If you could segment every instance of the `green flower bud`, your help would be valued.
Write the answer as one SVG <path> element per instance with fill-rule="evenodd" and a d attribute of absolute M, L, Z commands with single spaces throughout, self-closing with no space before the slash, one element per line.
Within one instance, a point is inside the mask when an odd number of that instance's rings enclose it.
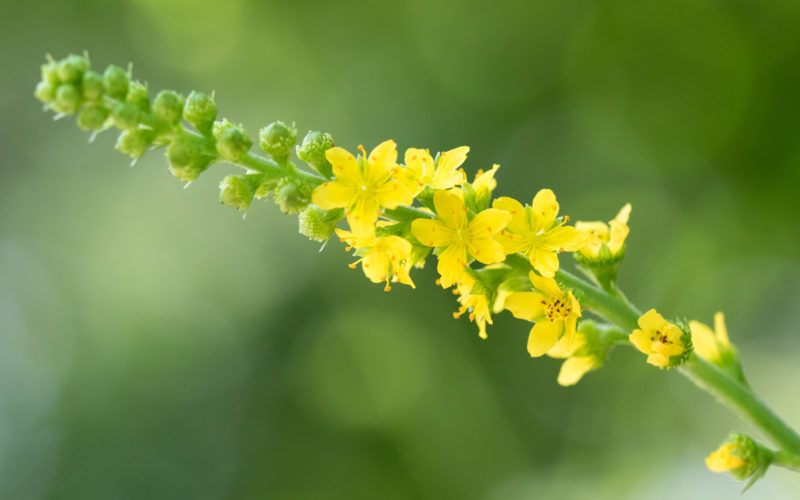
<path fill-rule="evenodd" d="M 82 103 L 80 93 L 75 85 L 69 84 L 60 84 L 56 90 L 55 98 L 51 105 L 56 112 L 67 114 L 73 114 L 79 109 Z"/>
<path fill-rule="evenodd" d="M 150 112 L 150 104 L 147 86 L 137 81 L 130 82 L 126 101 L 134 105 L 144 112 Z"/>
<path fill-rule="evenodd" d="M 78 83 L 83 75 L 90 67 L 88 60 L 85 57 L 76 55 L 69 55 L 58 64 L 58 77 L 61 82 L 68 83 Z"/>
<path fill-rule="evenodd" d="M 51 59 L 50 59 L 48 63 L 41 65 L 41 73 L 42 81 L 50 83 L 57 86 L 60 82 L 58 74 L 58 70 L 59 66 L 57 62 Z"/>
<path fill-rule="evenodd" d="M 130 80 L 128 72 L 122 68 L 111 64 L 105 71 L 103 75 L 103 81 L 107 94 L 112 97 L 119 100 L 124 99 L 128 93 L 129 81 Z"/>
<path fill-rule="evenodd" d="M 706 458 L 706 465 L 712 472 L 727 472 L 735 479 L 740 481 L 750 479 L 745 491 L 758 479 L 762 477 L 771 464 L 774 458 L 774 453 L 748 436 L 732 432 L 721 446 Z"/>
<path fill-rule="evenodd" d="M 83 131 L 94 131 L 101 130 L 105 125 L 110 113 L 108 109 L 101 105 L 92 105 L 84 108 L 79 115 L 77 120 L 77 124 Z"/>
<path fill-rule="evenodd" d="M 47 104 L 51 102 L 55 99 L 56 93 L 56 84 L 43 80 L 38 83 L 35 90 L 34 95 L 37 99 L 43 103 Z"/>
<path fill-rule="evenodd" d="M 324 210 L 314 205 L 310 205 L 298 215 L 299 227 L 299 233 L 315 241 L 324 242 L 328 240 L 332 234 L 337 224 L 344 216 L 344 209 Z"/>
<path fill-rule="evenodd" d="M 283 212 L 289 214 L 298 213 L 307 207 L 310 202 L 312 189 L 306 184 L 293 179 L 284 179 L 277 187 L 274 192 L 275 201 Z"/>
<path fill-rule="evenodd" d="M 183 115 L 184 119 L 191 124 L 200 132 L 207 136 L 211 132 L 212 126 L 217 115 L 217 110 L 215 101 L 213 97 L 200 92 L 192 91 L 189 95 L 184 106 Z"/>
<path fill-rule="evenodd" d="M 257 190 L 264 178 L 264 174 L 249 174 L 240 176 L 231 175 L 224 178 L 220 184 L 220 203 L 230 206 L 238 210 L 246 210 L 251 204 Z"/>
<path fill-rule="evenodd" d="M 330 134 L 317 131 L 309 131 L 304 138 L 301 145 L 296 147 L 296 151 L 299 158 L 314 168 L 321 174 L 327 178 L 332 177 L 332 166 L 327 160 L 324 153 L 329 149 L 334 146 L 334 141 Z"/>
<path fill-rule="evenodd" d="M 81 86 L 83 98 L 91 101 L 101 99 L 105 92 L 102 76 L 98 73 L 89 69 L 83 74 L 83 78 L 81 82 Z"/>
<path fill-rule="evenodd" d="M 114 108 L 111 115 L 114 125 L 123 130 L 138 128 L 141 118 L 141 111 L 135 104 L 127 102 L 119 102 Z"/>
<path fill-rule="evenodd" d="M 223 159 L 233 163 L 239 162 L 249 151 L 252 146 L 252 141 L 247 133 L 241 125 L 235 125 L 226 119 L 220 122 L 215 122 L 213 126 L 213 134 L 216 140 L 216 147 L 217 151 Z"/>
<path fill-rule="evenodd" d="M 215 158 L 214 154 L 210 152 L 205 140 L 199 137 L 188 135 L 182 135 L 171 142 L 166 152 L 166 156 L 169 163 L 169 171 L 177 178 L 183 181 L 193 181 L 210 165 Z"/>
<path fill-rule="evenodd" d="M 171 126 L 177 125 L 180 121 L 182 117 L 184 104 L 184 98 L 177 92 L 170 90 L 162 90 L 155 98 L 153 104 L 153 114 L 158 118 Z"/>
<path fill-rule="evenodd" d="M 115 147 L 118 150 L 134 159 L 141 157 L 150 147 L 155 136 L 154 130 L 146 129 L 131 129 L 129 130 L 124 130 L 118 137 Z"/>
<path fill-rule="evenodd" d="M 260 148 L 280 163 L 285 162 L 288 158 L 292 147 L 296 144 L 297 132 L 296 128 L 288 126 L 280 121 L 276 121 L 265 127 L 260 130 L 259 137 Z"/>

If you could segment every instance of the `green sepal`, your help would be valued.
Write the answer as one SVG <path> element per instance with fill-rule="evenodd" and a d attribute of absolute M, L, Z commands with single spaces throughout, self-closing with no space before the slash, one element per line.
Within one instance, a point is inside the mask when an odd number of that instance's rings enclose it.
<path fill-rule="evenodd" d="M 89 62 L 85 57 L 77 55 L 71 54 L 58 63 L 58 79 L 62 82 L 79 84 L 83 75 L 90 67 Z"/>
<path fill-rule="evenodd" d="M 335 145 L 333 138 L 329 133 L 325 133 L 318 131 L 309 131 L 303 139 L 301 144 L 295 147 L 296 153 L 298 157 L 326 178 L 330 179 L 333 175 L 332 171 L 333 167 L 327 159 L 325 155 L 326 151 Z"/>
<path fill-rule="evenodd" d="M 294 178 L 286 178 L 280 181 L 273 192 L 275 200 L 282 212 L 289 214 L 299 213 L 309 205 L 313 189 L 306 183 Z"/>
<path fill-rule="evenodd" d="M 314 241 L 325 242 L 331 237 L 338 222 L 344 218 L 344 209 L 324 210 L 314 205 L 310 205 L 298 215 L 299 233 Z"/>
<path fill-rule="evenodd" d="M 166 156 L 169 163 L 169 171 L 177 178 L 183 181 L 193 181 L 216 159 L 216 155 L 215 151 L 211 149 L 207 139 L 188 134 L 182 134 L 171 142 L 167 148 L 166 152 Z"/>
<path fill-rule="evenodd" d="M 136 81 L 131 81 L 129 86 L 128 93 L 126 97 L 126 101 L 134 105 L 143 113 L 150 113 L 150 106 L 149 93 L 146 84 Z"/>
<path fill-rule="evenodd" d="M 183 113 L 185 98 L 180 94 L 172 90 L 162 90 L 156 96 L 152 105 L 152 111 L 154 116 L 164 122 L 171 127 L 176 126 L 181 120 Z"/>
<path fill-rule="evenodd" d="M 214 97 L 197 91 L 192 91 L 187 98 L 185 104 L 183 111 L 183 118 L 197 129 L 202 135 L 210 135 L 217 115 L 217 109 Z"/>
<path fill-rule="evenodd" d="M 683 352 L 678 355 L 670 357 L 669 364 L 664 368 L 669 369 L 676 368 L 688 360 L 693 350 L 693 346 L 691 338 L 691 333 L 687 321 L 683 319 L 680 319 L 672 322 L 682 331 L 681 342 L 684 348 Z"/>
<path fill-rule="evenodd" d="M 614 292 L 616 289 L 616 282 L 619 270 L 624 259 L 626 250 L 625 243 L 617 254 L 613 254 L 605 243 L 602 243 L 597 258 L 588 257 L 580 252 L 575 252 L 573 255 L 581 272 L 599 285 L 607 292 Z"/>
<path fill-rule="evenodd" d="M 41 102 L 45 104 L 49 104 L 55 99 L 57 86 L 58 84 L 43 80 L 38 83 L 36 87 L 34 92 L 34 96 Z"/>

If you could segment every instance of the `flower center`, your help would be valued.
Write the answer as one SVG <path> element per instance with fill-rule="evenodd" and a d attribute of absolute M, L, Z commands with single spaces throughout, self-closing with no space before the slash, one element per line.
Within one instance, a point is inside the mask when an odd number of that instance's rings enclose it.
<path fill-rule="evenodd" d="M 552 322 L 563 321 L 571 314 L 572 308 L 570 304 L 566 299 L 566 297 L 561 297 L 557 298 L 550 298 L 552 299 L 542 301 L 547 319 Z"/>

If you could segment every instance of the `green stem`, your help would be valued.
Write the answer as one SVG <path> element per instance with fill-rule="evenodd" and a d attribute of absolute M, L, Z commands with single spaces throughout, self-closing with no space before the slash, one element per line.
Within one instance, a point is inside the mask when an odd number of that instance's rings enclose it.
<path fill-rule="evenodd" d="M 800 435 L 779 418 L 773 411 L 757 398 L 750 388 L 736 380 L 701 358 L 691 353 L 687 361 L 679 367 L 678 371 L 740 416 L 762 431 L 767 436 L 772 439 L 779 449 L 774 463 L 800 471 Z M 626 330 L 631 331 L 638 327 L 637 322 L 640 312 L 621 294 L 611 294 L 561 269 L 556 275 L 557 280 L 572 290 L 586 308 Z"/>

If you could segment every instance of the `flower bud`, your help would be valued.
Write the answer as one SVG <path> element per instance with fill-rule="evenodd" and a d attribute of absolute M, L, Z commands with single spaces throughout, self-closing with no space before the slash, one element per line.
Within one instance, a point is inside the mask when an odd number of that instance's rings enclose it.
<path fill-rule="evenodd" d="M 115 148 L 121 152 L 135 159 L 141 157 L 150 147 L 155 136 L 154 131 L 149 129 L 142 129 L 139 128 L 135 129 L 124 130 L 118 137 Z"/>
<path fill-rule="evenodd" d="M 211 132 L 212 126 L 217 115 L 217 110 L 215 101 L 213 97 L 200 92 L 192 91 L 187 98 L 183 111 L 183 118 L 192 125 L 200 132 L 207 136 Z"/>
<path fill-rule="evenodd" d="M 180 121 L 182 117 L 184 104 L 184 98 L 177 92 L 170 90 L 163 90 L 156 95 L 153 104 L 153 114 L 158 118 L 171 126 L 177 125 Z"/>
<path fill-rule="evenodd" d="M 344 209 L 325 210 L 313 205 L 310 205 L 298 215 L 299 227 L 299 233 L 315 241 L 324 242 L 328 240 L 332 234 L 337 223 L 344 217 Z"/>
<path fill-rule="evenodd" d="M 51 59 L 46 64 L 41 65 L 41 73 L 42 81 L 50 83 L 54 85 L 61 83 L 59 79 L 58 70 L 59 66 L 57 62 Z"/>
<path fill-rule="evenodd" d="M 296 128 L 288 126 L 279 120 L 261 129 L 259 135 L 259 141 L 261 149 L 281 164 L 288 159 L 291 149 L 296 144 L 297 132 Z"/>
<path fill-rule="evenodd" d="M 277 186 L 274 192 L 275 201 L 283 212 L 289 214 L 298 213 L 307 207 L 310 202 L 312 189 L 306 184 L 294 179 L 286 179 Z"/>
<path fill-rule="evenodd" d="M 756 442 L 747 435 L 732 433 L 721 446 L 706 458 L 706 465 L 712 472 L 728 472 L 734 479 L 739 480 L 751 479 L 750 485 L 764 474 L 774 458 L 773 452 Z"/>
<path fill-rule="evenodd" d="M 135 104 L 128 102 L 119 102 L 114 108 L 111 115 L 114 125 L 120 129 L 124 130 L 138 128 L 141 117 L 141 111 Z"/>
<path fill-rule="evenodd" d="M 94 131 L 101 130 L 105 125 L 110 113 L 108 109 L 101 105 L 91 105 L 84 108 L 79 115 L 77 120 L 77 124 L 83 131 Z"/>
<path fill-rule="evenodd" d="M 90 66 L 88 61 L 85 57 L 76 55 L 69 55 L 58 64 L 58 77 L 61 82 L 68 83 L 78 83 L 85 71 L 87 71 Z"/>
<path fill-rule="evenodd" d="M 299 158 L 314 168 L 320 173 L 327 178 L 332 177 L 332 166 L 325 157 L 325 152 L 329 149 L 334 146 L 334 140 L 330 134 L 317 131 L 309 131 L 304 138 L 301 145 L 297 146 L 296 151 Z"/>
<path fill-rule="evenodd" d="M 213 126 L 213 134 L 216 140 L 216 147 L 217 151 L 223 159 L 233 163 L 239 162 L 249 151 L 252 146 L 252 141 L 247 133 L 241 125 L 235 125 L 226 119 L 220 122 L 215 122 Z"/>
<path fill-rule="evenodd" d="M 35 89 L 34 96 L 40 101 L 45 104 L 48 104 L 54 100 L 56 95 L 56 84 L 43 80 L 38 83 Z"/>
<path fill-rule="evenodd" d="M 55 98 L 51 105 L 56 112 L 67 114 L 73 114 L 80 108 L 82 101 L 77 86 L 70 84 L 60 84 L 56 90 Z"/>
<path fill-rule="evenodd" d="M 166 152 L 166 156 L 169 163 L 169 171 L 177 178 L 183 181 L 194 181 L 211 163 L 215 157 L 210 151 L 204 139 L 199 137 L 188 135 L 182 135 L 171 142 Z"/>
<path fill-rule="evenodd" d="M 105 71 L 103 75 L 103 81 L 107 94 L 113 98 L 120 100 L 125 98 L 128 92 L 129 82 L 130 78 L 128 72 L 122 68 L 111 64 Z"/>
<path fill-rule="evenodd" d="M 82 94 L 84 99 L 92 101 L 102 98 L 105 92 L 102 75 L 92 70 L 89 70 L 84 73 L 81 83 Z"/>
<path fill-rule="evenodd" d="M 264 176 L 263 174 L 248 174 L 240 176 L 231 175 L 224 178 L 220 184 L 220 203 L 230 206 L 238 210 L 246 210 L 251 204 L 258 188 L 262 183 Z"/>
<path fill-rule="evenodd" d="M 150 104 L 147 86 L 137 81 L 130 82 L 126 101 L 136 106 L 137 108 L 146 113 L 150 111 Z"/>

